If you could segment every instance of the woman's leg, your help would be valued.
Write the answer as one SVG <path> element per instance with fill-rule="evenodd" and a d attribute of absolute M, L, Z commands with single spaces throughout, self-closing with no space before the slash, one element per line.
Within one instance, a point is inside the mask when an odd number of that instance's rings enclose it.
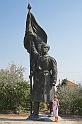
<path fill-rule="evenodd" d="M 56 112 L 55 115 L 55 122 L 59 121 L 58 120 L 58 107 L 55 112 Z"/>

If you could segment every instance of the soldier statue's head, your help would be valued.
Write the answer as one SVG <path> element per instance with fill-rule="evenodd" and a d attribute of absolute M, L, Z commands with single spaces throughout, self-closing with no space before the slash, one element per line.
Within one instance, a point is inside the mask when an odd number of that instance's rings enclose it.
<path fill-rule="evenodd" d="M 50 46 L 46 44 L 42 44 L 41 48 L 42 54 L 42 55 L 46 55 L 48 52 L 50 48 Z"/>

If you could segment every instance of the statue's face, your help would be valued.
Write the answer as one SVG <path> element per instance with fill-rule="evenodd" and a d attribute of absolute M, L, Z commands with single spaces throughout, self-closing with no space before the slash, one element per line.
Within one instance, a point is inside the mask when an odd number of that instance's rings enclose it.
<path fill-rule="evenodd" d="M 42 49 L 42 54 L 47 54 L 47 53 L 49 49 L 47 46 L 43 46 Z"/>

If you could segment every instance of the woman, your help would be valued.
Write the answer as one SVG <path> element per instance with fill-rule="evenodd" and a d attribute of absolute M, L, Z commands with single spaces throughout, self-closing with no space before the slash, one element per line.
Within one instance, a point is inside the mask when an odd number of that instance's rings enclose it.
<path fill-rule="evenodd" d="M 55 96 L 52 102 L 53 102 L 53 115 L 55 120 L 53 121 L 57 122 L 58 120 L 58 111 L 59 101 L 57 97 L 57 95 L 55 95 Z"/>

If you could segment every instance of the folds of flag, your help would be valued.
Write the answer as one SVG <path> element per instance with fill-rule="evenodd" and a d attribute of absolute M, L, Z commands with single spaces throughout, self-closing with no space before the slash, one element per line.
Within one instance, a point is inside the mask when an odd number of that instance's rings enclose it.
<path fill-rule="evenodd" d="M 47 43 L 47 35 L 45 31 L 40 27 L 38 23 L 37 23 L 35 18 L 31 12 L 28 12 L 26 23 L 26 28 L 24 40 L 24 46 L 30 54 L 30 45 L 31 39 L 34 43 L 36 39 L 37 40 L 39 41 L 37 42 L 43 43 L 41 42 Z"/>

